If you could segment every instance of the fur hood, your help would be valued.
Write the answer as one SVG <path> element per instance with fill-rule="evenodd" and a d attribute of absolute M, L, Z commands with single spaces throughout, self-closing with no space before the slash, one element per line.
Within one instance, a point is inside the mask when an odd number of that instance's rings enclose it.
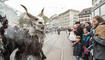
<path fill-rule="evenodd" d="M 96 34 L 98 38 L 100 38 L 105 39 L 105 22 L 103 22 L 99 24 L 96 29 Z"/>

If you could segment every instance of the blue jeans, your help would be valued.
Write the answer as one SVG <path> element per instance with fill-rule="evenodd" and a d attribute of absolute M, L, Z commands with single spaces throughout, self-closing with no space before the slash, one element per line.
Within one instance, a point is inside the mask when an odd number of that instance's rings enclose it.
<path fill-rule="evenodd" d="M 76 60 L 81 60 L 79 59 L 81 58 L 76 56 Z"/>

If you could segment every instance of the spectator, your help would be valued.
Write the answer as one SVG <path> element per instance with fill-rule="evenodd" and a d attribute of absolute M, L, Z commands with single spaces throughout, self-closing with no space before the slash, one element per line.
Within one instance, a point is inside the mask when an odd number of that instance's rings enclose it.
<path fill-rule="evenodd" d="M 76 60 L 80 60 L 81 54 L 82 53 L 81 50 L 82 44 L 81 46 L 80 40 L 80 36 L 77 36 L 76 39 L 77 40 L 73 43 L 74 47 L 73 54 L 76 58 Z"/>
<path fill-rule="evenodd" d="M 90 32 L 90 31 L 92 27 L 90 22 L 86 22 L 85 25 L 85 26 L 89 32 Z"/>
<path fill-rule="evenodd" d="M 74 30 L 75 31 L 76 31 L 78 27 L 79 26 L 75 25 L 73 26 Z"/>
<path fill-rule="evenodd" d="M 101 23 L 105 22 L 104 21 L 102 17 L 98 16 L 97 16 L 93 18 L 93 36 L 94 34 L 93 39 L 94 40 L 93 47 L 93 54 L 95 59 L 98 60 L 105 60 L 105 42 L 104 44 L 105 40 L 105 39 L 101 39 L 97 37 L 99 35 L 96 35 L 96 31 L 98 31 L 96 30 L 97 28 L 100 24 Z M 97 32 L 104 31 L 100 29 L 99 29 L 98 30 L 101 30 L 99 31 Z M 101 24 L 103 25 L 105 25 L 105 24 Z M 103 27 L 104 30 L 105 31 L 105 29 Z M 105 36 L 104 34 L 103 37 L 104 36 Z M 105 38 L 105 37 L 104 37 L 104 38 Z"/>
<path fill-rule="evenodd" d="M 70 32 L 73 30 L 69 27 L 68 28 L 68 32 L 70 36 Z"/>
<path fill-rule="evenodd" d="M 73 32 L 78 36 L 82 37 L 83 29 L 80 24 L 80 22 L 77 22 L 75 23 L 77 27 L 77 28 L 78 29 Z"/>
<path fill-rule="evenodd" d="M 91 35 L 90 37 L 89 32 L 87 28 L 84 28 L 83 30 L 84 34 L 82 36 L 82 44 L 83 48 L 84 60 L 89 60 L 89 54 L 88 50 L 87 50 L 90 44 L 89 45 L 90 41 Z"/>
<path fill-rule="evenodd" d="M 61 29 L 59 28 L 57 29 L 58 35 L 60 35 Z"/>

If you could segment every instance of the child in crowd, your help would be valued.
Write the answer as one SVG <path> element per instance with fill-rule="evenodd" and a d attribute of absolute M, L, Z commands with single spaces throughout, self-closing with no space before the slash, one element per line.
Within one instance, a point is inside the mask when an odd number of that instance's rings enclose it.
<path fill-rule="evenodd" d="M 79 36 L 77 36 L 76 39 L 77 40 L 73 43 L 74 47 L 73 55 L 76 57 L 76 60 L 80 60 L 81 54 L 82 54 L 81 50 L 82 46 L 80 42 L 81 37 Z"/>
<path fill-rule="evenodd" d="M 90 45 L 91 40 L 90 42 L 91 35 L 90 37 L 89 32 L 87 28 L 84 28 L 83 31 L 84 32 L 82 36 L 82 42 L 81 40 L 82 44 L 83 52 L 84 56 L 84 60 L 89 60 L 89 53 L 88 48 Z"/>

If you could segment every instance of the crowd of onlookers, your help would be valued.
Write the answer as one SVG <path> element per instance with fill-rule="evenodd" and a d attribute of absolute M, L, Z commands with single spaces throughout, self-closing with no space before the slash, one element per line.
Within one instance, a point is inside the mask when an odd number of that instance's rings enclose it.
<path fill-rule="evenodd" d="M 57 28 L 56 31 L 58 34 L 59 36 L 61 31 L 66 31 L 66 33 L 68 29 L 69 35 L 68 37 L 71 42 L 72 40 L 73 45 L 73 49 L 74 47 L 73 52 L 74 57 L 75 55 L 76 60 L 80 60 L 80 58 L 84 59 L 85 60 L 105 60 L 105 21 L 102 17 L 98 16 L 94 16 L 96 17 L 93 17 L 92 22 L 85 22 L 85 24 L 81 24 L 81 22 L 76 22 L 74 26 L 71 28 L 66 28 L 68 27 L 62 28 Z"/>
<path fill-rule="evenodd" d="M 80 22 L 76 22 L 73 28 L 68 29 L 69 33 L 70 31 L 69 36 L 69 41 L 70 39 L 73 43 L 74 51 L 73 49 L 73 54 L 76 58 L 76 60 L 80 60 L 80 58 L 83 58 L 85 60 L 105 60 L 105 23 L 102 17 L 98 16 L 97 16 L 92 19 L 92 23 L 88 22 L 85 22 L 85 24 L 81 24 Z"/>

